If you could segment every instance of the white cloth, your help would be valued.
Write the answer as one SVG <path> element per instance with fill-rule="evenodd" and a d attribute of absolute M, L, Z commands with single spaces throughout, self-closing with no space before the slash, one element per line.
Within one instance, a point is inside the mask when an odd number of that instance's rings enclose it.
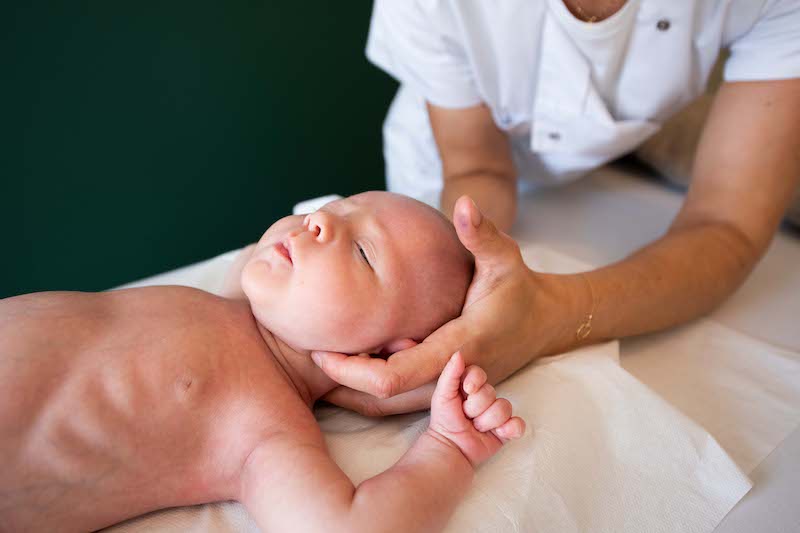
<path fill-rule="evenodd" d="M 367 57 L 402 83 L 384 123 L 384 151 L 388 188 L 436 204 L 441 186 L 441 165 L 425 108 L 425 100 L 442 107 L 456 108 L 487 104 L 498 126 L 509 134 L 514 161 L 522 182 L 542 185 L 562 183 L 583 175 L 586 171 L 633 149 L 659 128 L 660 123 L 701 93 L 721 47 L 730 47 L 732 54 L 724 70 L 727 81 L 800 77 L 800 0 L 694 0 L 690 1 L 632 0 L 621 12 L 599 23 L 587 24 L 574 19 L 560 0 L 506 0 L 497 3 L 474 0 L 375 0 L 366 50 Z"/>
<path fill-rule="evenodd" d="M 618 366 L 616 343 L 584 349 L 526 368 L 499 386 L 497 393 L 512 400 L 516 412 L 534 429 L 519 441 L 510 444 L 478 470 L 472 487 L 445 530 L 449 532 L 649 532 L 653 531 L 710 532 L 750 488 L 749 481 L 708 433 L 681 414 Z M 412 415 L 381 421 L 366 420 L 346 411 L 324 409 L 318 414 L 334 459 L 356 484 L 390 467 L 428 424 L 428 415 Z"/>
<path fill-rule="evenodd" d="M 709 431 L 723 446 L 742 470 L 748 474 L 781 442 L 800 426 L 800 360 L 797 353 L 745 335 L 712 320 L 703 319 L 663 334 L 649 336 L 645 339 L 630 339 L 625 345 L 623 367 L 689 417 Z M 663 357 L 668 349 L 670 357 Z"/>
<path fill-rule="evenodd" d="M 748 480 L 707 432 L 684 416 L 619 367 L 618 342 L 581 349 L 566 356 L 539 361 L 498 386 L 498 392 L 512 401 L 516 411 L 532 428 L 522 440 L 510 444 L 478 470 L 474 484 L 447 527 L 448 532 L 632 532 L 653 531 L 710 532 L 751 486 Z M 381 419 L 369 419 L 337 408 L 325 407 L 316 412 L 333 458 L 356 484 L 390 467 L 427 425 L 427 412 Z M 157 512 L 110 529 L 115 533 L 154 531 L 258 531 L 240 504 L 223 503 Z M 194 266 L 129 285 L 183 283 L 214 292 L 236 254 L 236 250 Z M 527 263 L 538 270 L 556 272 L 581 270 L 583 265 L 558 254 L 528 245 L 523 251 Z"/>

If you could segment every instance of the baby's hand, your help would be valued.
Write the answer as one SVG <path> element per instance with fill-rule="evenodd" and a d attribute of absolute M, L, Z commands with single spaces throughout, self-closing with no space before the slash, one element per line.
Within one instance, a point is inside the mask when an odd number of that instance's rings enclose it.
<path fill-rule="evenodd" d="M 525 430 L 525 423 L 521 418 L 512 416 L 512 407 L 509 401 L 503 398 L 498 399 L 494 389 L 487 381 L 486 373 L 479 367 L 474 365 L 465 369 L 465 364 L 460 352 L 456 352 L 450 359 L 440 376 L 431 401 L 431 419 L 429 431 L 437 434 L 459 448 L 472 465 L 476 466 L 494 455 L 507 441 L 521 437 Z"/>

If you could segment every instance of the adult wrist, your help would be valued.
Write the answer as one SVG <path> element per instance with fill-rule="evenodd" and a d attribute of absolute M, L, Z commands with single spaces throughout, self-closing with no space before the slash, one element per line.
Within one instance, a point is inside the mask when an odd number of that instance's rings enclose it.
<path fill-rule="evenodd" d="M 593 342 L 595 335 L 590 328 L 594 321 L 594 310 L 596 303 L 588 281 L 584 274 L 547 274 L 534 272 L 535 295 L 531 318 L 534 322 L 533 330 L 543 339 L 537 355 L 542 356 L 554 355 L 568 351 L 578 346 Z M 543 329 L 550 334 L 542 335 Z"/>

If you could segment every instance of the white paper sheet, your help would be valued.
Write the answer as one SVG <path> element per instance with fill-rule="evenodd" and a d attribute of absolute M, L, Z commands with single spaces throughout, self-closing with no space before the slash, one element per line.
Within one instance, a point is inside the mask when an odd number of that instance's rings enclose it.
<path fill-rule="evenodd" d="M 748 474 L 800 424 L 800 365 L 796 353 L 750 337 L 711 320 L 700 320 L 666 333 L 627 341 L 624 345 L 623 367 L 680 410 L 710 432 L 728 452 L 742 470 Z"/>
<path fill-rule="evenodd" d="M 632 532 L 653 531 L 710 532 L 750 487 L 749 481 L 711 436 L 620 368 L 616 360 L 616 343 L 584 349 L 528 367 L 498 387 L 498 393 L 512 400 L 517 414 L 525 418 L 533 429 L 521 440 L 511 444 L 478 471 L 472 488 L 448 525 L 447 532 Z M 373 422 L 342 410 L 323 409 L 319 417 L 334 459 L 356 483 L 389 468 L 427 425 L 427 416 L 411 415 Z"/>

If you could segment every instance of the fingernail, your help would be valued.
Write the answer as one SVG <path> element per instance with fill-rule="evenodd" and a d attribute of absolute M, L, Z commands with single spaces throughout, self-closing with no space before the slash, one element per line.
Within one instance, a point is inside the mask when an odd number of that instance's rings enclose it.
<path fill-rule="evenodd" d="M 474 209 L 471 212 L 470 216 L 472 225 L 477 228 L 480 224 L 482 220 L 482 216 L 480 211 L 474 201 L 470 197 L 470 201 L 472 204 Z"/>
<path fill-rule="evenodd" d="M 467 214 L 462 211 L 456 214 L 456 221 L 459 227 L 465 230 L 471 222 L 471 220 Z"/>
<path fill-rule="evenodd" d="M 315 364 L 319 366 L 321 366 L 321 357 L 318 353 L 314 352 L 312 352 L 311 357 Z"/>

